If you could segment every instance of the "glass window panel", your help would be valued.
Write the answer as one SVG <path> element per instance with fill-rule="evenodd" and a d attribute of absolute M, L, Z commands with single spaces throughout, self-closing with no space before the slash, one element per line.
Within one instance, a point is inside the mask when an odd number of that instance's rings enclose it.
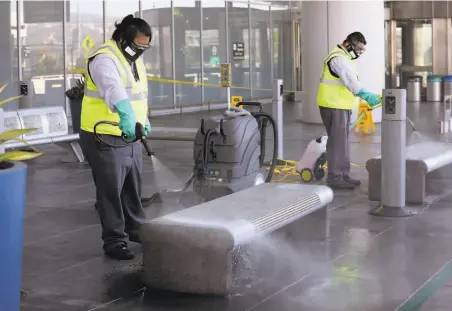
<path fill-rule="evenodd" d="M 271 76 L 270 45 L 273 41 L 269 38 L 270 18 L 270 7 L 266 5 L 251 4 L 251 29 L 250 60 L 252 76 L 252 99 L 267 98 L 272 96 L 271 84 L 272 78 Z"/>
<path fill-rule="evenodd" d="M 415 19 L 413 20 L 403 20 L 397 21 L 396 46 L 396 55 L 397 71 L 399 74 L 401 87 L 405 87 L 409 77 L 415 75 L 419 75 L 423 77 L 423 86 L 426 87 L 426 78 L 428 73 L 432 71 L 433 59 L 432 45 L 433 41 L 432 32 L 432 20 Z"/>
<path fill-rule="evenodd" d="M 71 18 L 68 22 L 66 31 L 67 37 L 67 54 L 66 58 L 67 62 L 67 68 L 86 69 L 86 59 L 90 52 L 92 52 L 103 44 L 103 5 L 102 0 L 70 0 L 70 12 Z M 77 79 L 80 78 L 81 74 L 75 74 L 68 71 L 68 80 L 67 86 L 71 87 L 75 86 Z"/>
<path fill-rule="evenodd" d="M 148 77 L 153 77 L 171 80 L 173 79 L 172 68 L 172 46 L 171 23 L 171 0 L 157 0 L 155 1 L 142 1 L 142 13 L 143 19 L 147 21 L 151 26 L 153 31 L 153 36 L 150 49 L 144 53 L 143 58 L 147 71 Z M 149 83 L 149 104 L 152 109 L 157 108 L 173 108 L 173 84 L 166 82 L 151 81 Z"/>
<path fill-rule="evenodd" d="M 203 54 L 204 74 L 203 81 L 207 84 L 215 84 L 219 85 L 220 81 L 220 63 L 227 63 L 226 30 L 226 18 L 225 1 L 218 1 L 207 0 L 202 1 L 203 19 L 203 30 L 202 34 L 203 48 Z M 212 103 L 223 103 L 227 102 L 227 97 L 226 88 L 207 86 L 204 89 L 204 101 Z"/>
<path fill-rule="evenodd" d="M 106 14 L 105 18 L 106 22 L 106 38 L 110 39 L 115 29 L 114 23 L 116 22 L 120 23 L 122 19 L 129 14 L 134 14 L 132 15 L 138 16 L 139 4 L 138 0 L 106 0 Z M 144 4 L 147 1 L 143 1 Z"/>
<path fill-rule="evenodd" d="M 182 0 L 178 1 L 173 1 L 174 9 L 174 27 L 175 45 L 174 49 L 175 55 L 175 80 L 192 82 L 196 83 L 200 83 L 202 79 L 201 74 L 201 58 L 200 25 L 201 18 L 199 1 L 191 1 Z M 176 106 L 182 106 L 197 105 L 201 104 L 201 86 L 197 85 L 183 84 L 176 82 Z"/>
<path fill-rule="evenodd" d="M 240 87 L 242 88 L 232 88 L 231 95 L 243 96 L 243 100 L 250 100 L 251 96 L 249 78 L 250 80 L 250 57 L 249 34 L 249 9 L 246 3 L 233 1 L 228 9 L 229 35 L 230 48 L 229 46 L 230 59 L 232 70 L 232 85 Z M 244 48 L 243 55 L 236 55 L 234 58 L 233 49 L 234 45 L 242 45 Z"/>
<path fill-rule="evenodd" d="M 285 16 L 289 15 L 289 7 L 282 5 L 272 5 L 271 9 L 272 11 L 271 18 L 272 16 L 272 25 L 273 29 L 272 33 L 273 51 L 273 71 L 274 79 L 284 79 L 284 73 L 286 58 L 289 57 L 289 59 L 291 54 L 290 49 L 291 43 L 287 41 L 290 37 L 290 22 L 286 20 Z M 285 32 L 289 31 L 289 35 L 285 34 Z M 286 83 L 284 83 L 285 87 L 286 89 Z"/>
<path fill-rule="evenodd" d="M 34 87 L 35 95 L 33 99 L 33 105 L 34 107 L 59 105 L 65 107 L 65 95 L 63 45 L 63 1 L 46 1 L 44 2 L 32 1 L 19 2 L 23 9 L 24 17 L 22 56 L 23 79 L 27 80 L 31 80 Z M 36 5 L 45 5 L 47 10 L 42 10 L 36 11 Z M 69 22 L 73 16 L 68 16 Z"/>

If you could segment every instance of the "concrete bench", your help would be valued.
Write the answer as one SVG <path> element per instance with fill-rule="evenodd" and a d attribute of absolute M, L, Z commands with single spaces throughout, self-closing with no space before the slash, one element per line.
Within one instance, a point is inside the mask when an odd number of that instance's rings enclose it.
<path fill-rule="evenodd" d="M 452 163 L 452 144 L 441 142 L 428 142 L 421 142 L 408 146 L 406 152 L 406 204 L 423 204 L 425 200 L 427 175 L 447 166 Z M 366 168 L 369 174 L 368 193 L 369 200 L 378 202 L 381 198 L 381 157 L 379 156 L 368 160 L 366 163 Z"/>
<path fill-rule="evenodd" d="M 79 134 L 69 134 L 69 130 L 66 113 L 62 106 L 56 106 L 54 107 L 46 107 L 40 108 L 22 109 L 15 111 L 4 111 L 0 112 L 0 120 L 3 124 L 4 131 L 19 129 L 37 128 L 37 130 L 27 133 L 19 138 L 27 142 L 27 144 L 19 141 L 10 141 L 3 145 L 5 149 L 11 149 L 27 147 L 29 145 L 34 146 L 46 144 L 53 144 L 68 143 L 80 163 L 84 161 L 84 155 L 78 143 L 79 138 Z"/>
<path fill-rule="evenodd" d="M 328 205 L 333 199 L 333 191 L 325 186 L 291 184 L 265 183 L 171 214 L 147 221 L 141 226 L 140 233 L 143 244 L 144 276 L 143 280 L 145 284 L 151 287 L 166 290 L 189 293 L 227 295 L 234 292 L 236 278 L 242 262 L 241 258 L 243 249 L 273 232 L 291 224 L 299 228 L 303 227 L 303 234 L 312 235 L 306 239 L 318 238 L 323 240 L 329 236 L 329 210 Z"/>

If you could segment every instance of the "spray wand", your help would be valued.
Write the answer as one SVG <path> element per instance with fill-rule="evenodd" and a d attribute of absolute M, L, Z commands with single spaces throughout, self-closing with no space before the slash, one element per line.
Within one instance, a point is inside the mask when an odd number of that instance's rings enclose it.
<path fill-rule="evenodd" d="M 96 123 L 94 127 L 94 134 L 97 140 L 112 148 L 121 148 L 126 147 L 136 142 L 136 141 L 140 141 L 143 145 L 149 157 L 154 155 L 154 153 L 146 140 L 145 129 L 141 123 L 137 122 L 135 126 L 135 138 L 131 140 L 127 138 L 127 136 L 122 132 L 121 137 L 125 144 L 118 145 L 105 142 L 102 138 L 97 132 L 97 127 L 102 124 L 106 125 L 110 125 L 119 127 L 119 123 L 111 121 L 101 121 Z"/>
<path fill-rule="evenodd" d="M 350 124 L 349 128 L 350 132 L 365 116 L 366 112 L 362 112 L 354 122 Z M 368 112 L 379 108 L 382 107 L 382 102 L 381 104 L 382 99 L 382 95 L 380 93 L 378 96 L 380 99 L 380 104 L 374 106 L 367 109 Z M 413 131 L 416 131 L 416 129 L 413 122 L 407 116 L 407 121 L 411 124 Z"/>
<path fill-rule="evenodd" d="M 356 124 L 358 124 L 365 116 L 366 112 L 364 112 L 360 114 L 354 122 L 350 124 L 349 128 L 350 132 L 354 127 L 355 129 Z M 382 99 L 382 95 L 380 93 L 378 96 L 380 99 L 380 104 L 378 104 L 374 106 L 369 106 L 369 109 L 368 107 L 367 112 L 372 111 L 381 107 L 382 107 L 382 102 L 381 104 Z"/>

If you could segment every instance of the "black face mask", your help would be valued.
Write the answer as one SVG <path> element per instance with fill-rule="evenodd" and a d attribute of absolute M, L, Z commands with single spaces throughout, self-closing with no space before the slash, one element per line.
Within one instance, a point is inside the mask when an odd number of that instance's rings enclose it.
<path fill-rule="evenodd" d="M 362 54 L 364 52 L 364 48 L 361 48 L 357 45 L 351 42 L 348 43 L 347 51 L 351 56 L 352 59 L 355 60 L 359 58 Z"/>
<path fill-rule="evenodd" d="M 144 52 L 149 46 L 146 46 L 138 45 L 134 42 L 130 42 L 127 40 L 123 40 L 120 42 L 120 46 L 123 53 L 126 58 L 127 59 L 131 62 L 135 62 Z"/>

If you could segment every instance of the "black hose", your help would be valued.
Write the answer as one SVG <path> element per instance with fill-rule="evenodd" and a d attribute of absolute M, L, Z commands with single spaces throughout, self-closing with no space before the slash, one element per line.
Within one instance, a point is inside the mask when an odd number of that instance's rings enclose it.
<path fill-rule="evenodd" d="M 256 112 L 251 114 L 257 119 L 260 117 L 267 118 L 270 122 L 272 124 L 274 136 L 274 147 L 273 156 L 268 176 L 267 175 L 266 181 L 267 183 L 271 182 L 277 163 L 277 151 L 279 139 L 275 120 L 273 118 L 270 114 L 263 112 Z M 265 140 L 265 137 L 261 137 L 261 141 Z M 263 144 L 264 148 L 265 148 L 265 143 Z"/>
<path fill-rule="evenodd" d="M 262 166 L 264 165 L 264 161 L 266 153 L 266 140 L 261 138 L 265 138 L 266 136 L 267 119 L 263 118 L 261 121 L 260 128 L 261 142 L 261 146 L 260 165 Z"/>
<path fill-rule="evenodd" d="M 203 170 L 204 176 L 205 176 L 207 168 L 208 156 L 208 146 L 210 139 L 211 135 L 217 133 L 215 132 L 216 131 L 208 130 L 204 138 L 203 153 Z"/>
<path fill-rule="evenodd" d="M 97 132 L 97 127 L 100 125 L 109 125 L 119 127 L 119 123 L 111 121 L 100 121 L 95 124 L 93 130 L 95 136 L 98 141 L 110 147 L 115 148 L 123 148 L 128 146 L 136 142 L 137 140 L 135 139 L 131 140 L 127 140 L 125 136 L 125 135 L 120 136 L 125 143 L 120 145 L 112 144 L 105 142 L 102 138 Z"/>

